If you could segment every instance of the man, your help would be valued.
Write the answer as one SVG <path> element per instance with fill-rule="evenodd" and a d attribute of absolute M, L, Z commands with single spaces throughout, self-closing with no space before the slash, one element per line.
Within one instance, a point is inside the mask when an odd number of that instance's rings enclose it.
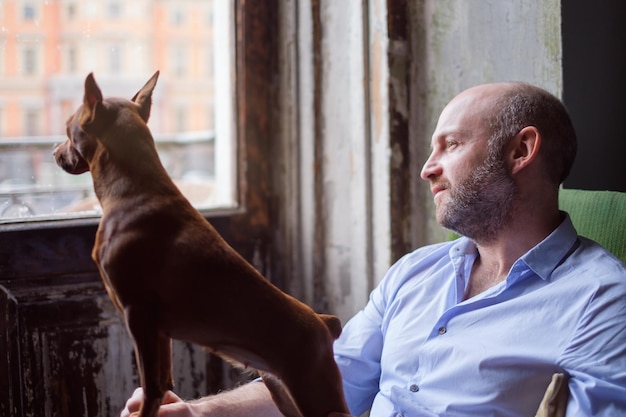
<path fill-rule="evenodd" d="M 626 416 L 626 267 L 598 245 L 577 235 L 567 214 L 558 210 L 558 187 L 568 174 L 576 152 L 576 137 L 563 103 L 545 91 L 522 82 L 479 85 L 458 95 L 443 110 L 432 139 L 432 152 L 420 175 L 432 185 L 438 223 L 465 236 L 455 241 L 427 246 L 410 253 L 393 265 L 362 311 L 349 321 L 335 347 L 336 359 L 342 373 L 347 402 L 354 416 L 371 408 L 371 416 L 533 416 L 553 373 L 564 372 L 569 378 L 568 416 Z M 170 393 L 160 416 L 279 416 L 263 383 L 251 383 L 229 392 L 187 404 Z M 138 389 L 122 414 L 136 409 L 142 394 Z"/>

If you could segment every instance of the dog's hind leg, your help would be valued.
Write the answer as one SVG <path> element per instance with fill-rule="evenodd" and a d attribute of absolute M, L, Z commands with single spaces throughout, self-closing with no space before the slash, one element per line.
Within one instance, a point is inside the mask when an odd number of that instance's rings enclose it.
<path fill-rule="evenodd" d="M 139 308 L 128 307 L 125 311 L 128 327 L 134 341 L 137 364 L 141 385 L 144 391 L 144 400 L 139 413 L 139 417 L 156 417 L 164 393 L 173 387 L 171 363 L 171 339 L 160 333 L 154 324 L 154 315 L 149 314 L 149 311 Z"/>
<path fill-rule="evenodd" d="M 262 371 L 261 374 L 263 381 L 270 392 L 273 400 L 281 413 L 286 417 L 303 417 L 298 408 L 288 389 L 280 379 L 273 375 Z"/>
<path fill-rule="evenodd" d="M 336 415 L 349 415 L 349 411 L 346 404 L 343 396 L 342 379 L 338 368 L 331 355 L 326 362 L 304 367 L 300 363 L 298 367 L 293 367 L 293 372 L 284 376 L 283 381 L 289 389 L 291 396 L 297 405 L 300 412 L 303 417 L 326 417 L 335 411 Z"/>

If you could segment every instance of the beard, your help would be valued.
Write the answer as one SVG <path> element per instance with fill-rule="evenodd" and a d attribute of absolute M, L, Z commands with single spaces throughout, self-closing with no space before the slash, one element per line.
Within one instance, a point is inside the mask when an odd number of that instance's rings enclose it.
<path fill-rule="evenodd" d="M 476 241 L 487 242 L 493 241 L 499 233 L 512 219 L 515 198 L 518 192 L 517 187 L 506 166 L 501 155 L 491 154 L 483 164 L 476 169 L 462 182 L 449 188 L 449 199 L 440 202 L 437 208 L 437 216 L 440 224 L 446 228 Z"/>

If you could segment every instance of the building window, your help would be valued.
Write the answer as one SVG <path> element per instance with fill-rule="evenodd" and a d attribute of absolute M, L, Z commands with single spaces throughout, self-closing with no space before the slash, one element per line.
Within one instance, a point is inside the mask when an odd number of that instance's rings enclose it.
<path fill-rule="evenodd" d="M 4 63 L 6 75 L 28 77 L 28 82 L 0 83 L 0 99 L 3 110 L 3 133 L 0 137 L 0 161 L 17 161 L 12 165 L 21 166 L 25 158 L 33 168 L 32 189 L 19 188 L 19 195 L 30 209 L 26 211 L 9 210 L 4 213 L 28 213 L 32 218 L 92 216 L 99 213 L 72 211 L 94 196 L 90 175 L 71 176 L 56 166 L 50 152 L 53 146 L 64 140 L 66 120 L 82 101 L 85 77 L 92 70 L 104 96 L 132 97 L 156 69 L 162 70 L 153 98 L 153 106 L 149 125 L 163 161 L 175 161 L 176 171 L 171 172 L 173 179 L 184 186 L 190 171 L 199 172 L 200 155 L 221 160 L 218 166 L 234 160 L 234 148 L 230 142 L 235 137 L 234 126 L 215 126 L 216 115 L 202 114 L 203 102 L 219 102 L 222 110 L 234 106 L 232 94 L 223 94 L 221 99 L 213 98 L 217 90 L 235 91 L 232 75 L 234 63 L 234 0 L 186 2 L 183 7 L 171 1 L 143 1 L 135 9 L 149 11 L 120 31 L 119 21 L 112 22 L 111 18 L 124 16 L 126 5 L 120 0 L 60 1 L 57 7 L 45 6 L 42 0 L 20 0 L 17 14 L 46 23 L 38 26 L 18 18 L 11 33 L 0 45 L 0 51 L 17 51 L 17 63 L 8 61 L 6 56 L 0 56 L 0 64 Z M 199 208 L 230 207 L 236 204 L 234 192 L 221 192 L 223 188 L 234 189 L 234 180 L 219 179 L 237 172 L 235 168 L 222 169 L 219 175 L 213 173 L 215 162 L 211 160 L 206 163 L 207 195 L 189 200 Z M 2 209 L 17 193 L 10 184 L 17 184 L 11 170 L 0 171 L 0 223 L 25 220 L 2 216 Z M 195 69 L 199 61 L 212 62 L 202 55 L 219 53 L 221 62 L 225 62 L 225 72 L 220 75 Z M 207 5 L 215 9 L 221 28 L 208 28 L 203 25 L 187 25 L 190 16 L 205 17 Z M 173 29 L 160 20 L 171 17 L 172 3 L 180 13 L 176 21 L 187 21 L 184 28 Z M 13 3 L 0 1 L 0 17 L 5 15 Z M 176 110 L 181 103 L 200 103 L 189 107 L 189 112 Z M 234 123 L 234 117 L 220 117 L 228 123 Z M 60 44 L 51 44 L 49 39 L 60 39 Z M 74 19 L 72 25 L 63 24 Z M 180 159 L 180 155 L 194 155 Z M 206 149 L 219 148 L 220 152 Z"/>
<path fill-rule="evenodd" d="M 112 74 L 118 74 L 122 72 L 122 53 L 120 45 L 112 45 L 109 50 L 109 72 Z"/>
<path fill-rule="evenodd" d="M 187 67 L 189 64 L 188 59 L 187 52 L 185 47 L 181 45 L 176 45 L 172 50 L 172 56 L 171 61 L 173 72 L 176 76 L 180 77 L 186 75 L 187 71 Z"/>
<path fill-rule="evenodd" d="M 6 53 L 6 49 L 4 43 L 0 41 L 0 75 L 4 74 L 5 72 Z"/>
<path fill-rule="evenodd" d="M 36 74 L 38 69 L 37 60 L 37 48 L 34 46 L 25 46 L 22 50 L 22 74 L 30 76 Z"/>
<path fill-rule="evenodd" d="M 37 136 L 41 135 L 40 122 L 40 111 L 36 110 L 28 109 L 24 113 L 24 126 L 23 130 L 26 136 Z"/>
<path fill-rule="evenodd" d="M 77 7 L 76 3 L 72 2 L 70 2 L 66 4 L 65 9 L 65 14 L 66 18 L 68 21 L 72 21 L 76 18 L 77 12 Z"/>
<path fill-rule="evenodd" d="M 118 19 L 122 17 L 122 6 L 120 1 L 116 0 L 111 0 L 108 4 L 107 9 L 108 17 L 111 19 Z"/>
<path fill-rule="evenodd" d="M 27 1 L 23 3 L 22 10 L 22 19 L 25 21 L 33 21 L 37 19 L 37 10 L 36 6 L 34 2 Z"/>
<path fill-rule="evenodd" d="M 173 26 L 182 26 L 185 22 L 185 11 L 181 4 L 174 4 L 171 13 L 171 22 Z"/>
<path fill-rule="evenodd" d="M 75 73 L 77 70 L 77 55 L 76 48 L 74 45 L 70 45 L 67 49 L 66 64 L 66 68 L 68 73 Z"/>
<path fill-rule="evenodd" d="M 214 54 L 213 54 L 211 49 L 210 48 L 206 48 L 203 53 L 203 54 L 205 66 L 204 70 L 206 75 L 209 77 L 213 77 L 214 69 Z"/>
<path fill-rule="evenodd" d="M 185 132 L 187 129 L 187 125 L 188 111 L 185 107 L 180 107 L 176 108 L 174 117 L 175 123 L 174 132 Z"/>

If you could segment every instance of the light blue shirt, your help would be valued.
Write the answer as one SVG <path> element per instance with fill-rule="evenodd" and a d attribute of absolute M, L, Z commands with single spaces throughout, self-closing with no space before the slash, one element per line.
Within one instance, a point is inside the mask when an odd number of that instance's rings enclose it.
<path fill-rule="evenodd" d="M 476 246 L 467 238 L 421 248 L 405 256 L 392 266 L 380 285 L 373 291 L 366 307 L 347 323 L 341 336 L 335 343 L 336 360 L 342 372 L 346 399 L 353 414 L 358 415 L 371 407 L 371 417 L 396 416 L 533 416 L 555 371 L 569 374 L 570 397 L 567 410 L 567 416 L 626 416 L 626 266 L 594 242 L 578 236 L 568 216 L 553 233 L 514 263 L 505 281 L 470 299 L 462 301 L 467 280 L 477 255 Z"/>

